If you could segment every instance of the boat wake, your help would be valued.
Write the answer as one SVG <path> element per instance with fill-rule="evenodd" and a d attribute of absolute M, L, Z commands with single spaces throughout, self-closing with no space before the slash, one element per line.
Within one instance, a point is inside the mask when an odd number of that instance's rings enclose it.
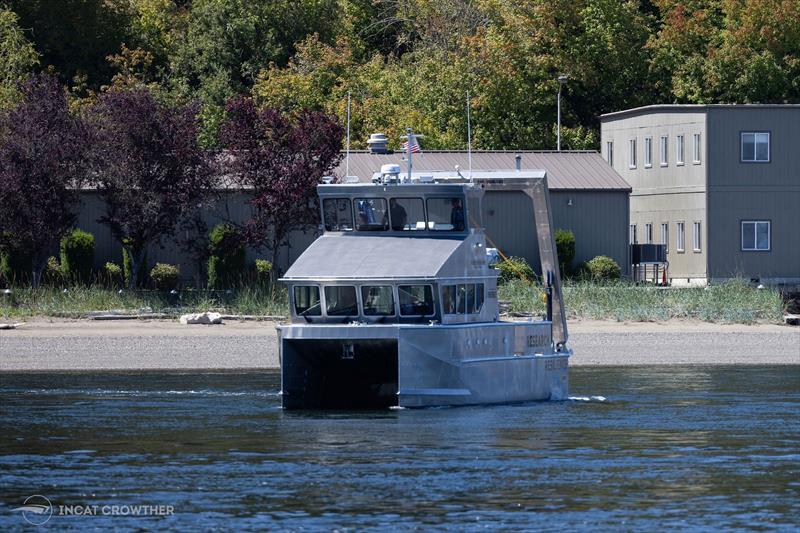
<path fill-rule="evenodd" d="M 581 402 L 608 402 L 607 398 L 603 396 L 572 396 L 568 397 L 568 401 Z"/>

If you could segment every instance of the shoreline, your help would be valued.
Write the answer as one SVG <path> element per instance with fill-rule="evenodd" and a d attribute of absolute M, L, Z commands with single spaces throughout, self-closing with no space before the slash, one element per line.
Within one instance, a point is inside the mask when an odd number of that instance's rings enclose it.
<path fill-rule="evenodd" d="M 119 372 L 128 371 L 238 372 L 278 369 L 276 322 L 227 322 L 222 325 L 182 325 L 172 320 L 101 321 L 36 318 L 25 323 L 17 329 L 0 331 L 0 373 L 49 372 Z M 800 365 L 800 327 L 772 324 L 739 325 L 675 320 L 665 322 L 624 322 L 584 320 L 569 322 L 570 345 L 574 352 L 570 366 L 708 365 L 725 364 L 744 365 L 767 364 Z"/>

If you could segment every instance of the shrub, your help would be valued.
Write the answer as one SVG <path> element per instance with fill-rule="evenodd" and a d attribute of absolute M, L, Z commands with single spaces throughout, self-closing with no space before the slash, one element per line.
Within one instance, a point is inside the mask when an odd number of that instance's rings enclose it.
<path fill-rule="evenodd" d="M 89 283 L 94 257 L 95 242 L 92 234 L 78 229 L 74 229 L 63 237 L 60 244 L 61 272 L 67 280 L 85 283 Z"/>
<path fill-rule="evenodd" d="M 263 259 L 255 259 L 255 269 L 257 281 L 261 283 L 266 283 L 270 281 L 270 277 L 272 270 L 273 266 L 271 262 L 267 260 Z"/>
<path fill-rule="evenodd" d="M 593 281 L 602 281 L 619 279 L 621 275 L 621 270 L 618 264 L 611 258 L 607 256 L 596 256 L 585 264 L 585 268 L 588 275 Z"/>
<path fill-rule="evenodd" d="M 48 259 L 43 272 L 43 282 L 50 284 L 58 284 L 63 281 L 62 268 L 57 258 L 51 255 Z"/>
<path fill-rule="evenodd" d="M 32 260 L 31 255 L 21 250 L 7 247 L 2 247 L 0 250 L 0 283 L 9 286 L 13 284 L 24 284 L 29 281 L 32 269 Z"/>
<path fill-rule="evenodd" d="M 245 260 L 246 256 L 241 232 L 234 226 L 230 224 L 219 224 L 212 229 L 209 238 L 208 282 L 210 287 L 218 289 L 231 287 L 240 281 L 245 272 L 246 266 Z"/>
<path fill-rule="evenodd" d="M 498 263 L 497 267 L 500 271 L 499 278 L 499 283 L 505 283 L 514 279 L 522 279 L 528 281 L 536 281 L 536 275 L 532 268 L 524 258 L 511 256 Z"/>
<path fill-rule="evenodd" d="M 168 290 L 175 289 L 178 284 L 180 273 L 179 266 L 161 263 L 156 263 L 150 272 L 150 279 L 152 280 L 154 287 L 158 290 Z"/>
<path fill-rule="evenodd" d="M 120 285 L 123 281 L 123 273 L 122 268 L 118 265 L 112 262 L 106 262 L 103 270 L 105 278 L 110 285 L 115 286 Z"/>
<path fill-rule="evenodd" d="M 560 270 L 562 276 L 571 274 L 572 270 L 572 264 L 575 256 L 576 248 L 576 243 L 574 233 L 569 230 L 557 229 L 554 234 Z"/>

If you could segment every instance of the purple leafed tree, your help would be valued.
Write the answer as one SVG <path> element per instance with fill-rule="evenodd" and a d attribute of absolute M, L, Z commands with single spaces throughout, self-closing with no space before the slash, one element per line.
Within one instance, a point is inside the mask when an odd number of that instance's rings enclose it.
<path fill-rule="evenodd" d="M 221 126 L 220 139 L 223 148 L 230 150 L 230 172 L 239 185 L 252 190 L 252 216 L 244 225 L 245 238 L 250 245 L 258 248 L 265 247 L 271 252 L 273 265 L 281 246 L 286 245 L 290 233 L 295 230 L 304 230 L 319 223 L 319 213 L 315 186 L 341 159 L 340 153 L 344 130 L 335 118 L 320 112 L 304 110 L 291 118 L 274 109 L 258 109 L 250 98 L 239 97 L 229 102 L 226 109 L 227 118 Z"/>
<path fill-rule="evenodd" d="M 197 108 L 193 106 L 170 107 L 160 103 L 145 89 L 104 93 L 90 112 L 95 138 L 91 157 L 97 186 L 106 203 L 106 214 L 98 220 L 107 226 L 131 258 L 130 288 L 134 288 L 148 247 L 166 236 L 174 234 L 179 222 L 197 209 L 213 190 L 214 176 L 205 152 L 198 144 Z"/>
<path fill-rule="evenodd" d="M 84 155 L 88 137 L 87 128 L 78 118 L 70 114 L 63 88 L 53 75 L 41 74 L 32 77 L 20 86 L 21 99 L 18 104 L 0 114 L 0 245 L 32 258 L 31 280 L 34 286 L 38 286 L 48 255 L 54 251 L 60 239 L 75 223 L 79 190 L 86 172 Z"/>

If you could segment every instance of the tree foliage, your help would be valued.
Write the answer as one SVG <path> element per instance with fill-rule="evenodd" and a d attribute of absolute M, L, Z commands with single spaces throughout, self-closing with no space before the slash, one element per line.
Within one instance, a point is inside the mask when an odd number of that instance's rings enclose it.
<path fill-rule="evenodd" d="M 198 143 L 197 107 L 192 105 L 173 107 L 158 102 L 148 90 L 139 88 L 127 91 L 113 91 L 103 94 L 89 112 L 95 135 L 91 157 L 97 186 L 106 203 L 107 212 L 99 220 L 107 226 L 129 255 L 131 263 L 130 286 L 134 285 L 148 247 L 167 235 L 171 235 L 180 221 L 194 210 L 211 191 L 214 179 L 205 152 Z"/>
<path fill-rule="evenodd" d="M 17 92 L 17 84 L 27 78 L 33 67 L 38 63 L 38 54 L 35 49 L 19 26 L 19 18 L 15 12 L 0 7 L 0 108 L 5 108 L 20 98 Z"/>
<path fill-rule="evenodd" d="M 73 226 L 75 219 L 74 209 L 78 200 L 77 189 L 83 182 L 86 174 L 85 149 L 88 139 L 87 129 L 81 120 L 70 114 L 63 89 L 57 79 L 47 73 L 32 78 L 20 86 L 21 100 L 13 107 L 0 113 L 0 246 L 29 256 L 32 262 L 32 282 L 37 286 L 49 253 L 55 250 L 62 236 Z"/>
<path fill-rule="evenodd" d="M 231 152 L 228 167 L 240 186 L 252 190 L 252 198 L 249 202 L 253 209 L 253 215 L 245 223 L 244 234 L 248 243 L 256 247 L 265 247 L 271 251 L 273 265 L 280 247 L 285 245 L 291 231 L 306 229 L 318 222 L 319 212 L 316 196 L 316 185 L 341 159 L 343 128 L 334 118 L 322 112 L 305 110 L 291 116 L 272 108 L 258 109 L 251 98 L 237 98 L 228 103 L 226 110 L 227 120 L 221 125 L 220 144 Z"/>

